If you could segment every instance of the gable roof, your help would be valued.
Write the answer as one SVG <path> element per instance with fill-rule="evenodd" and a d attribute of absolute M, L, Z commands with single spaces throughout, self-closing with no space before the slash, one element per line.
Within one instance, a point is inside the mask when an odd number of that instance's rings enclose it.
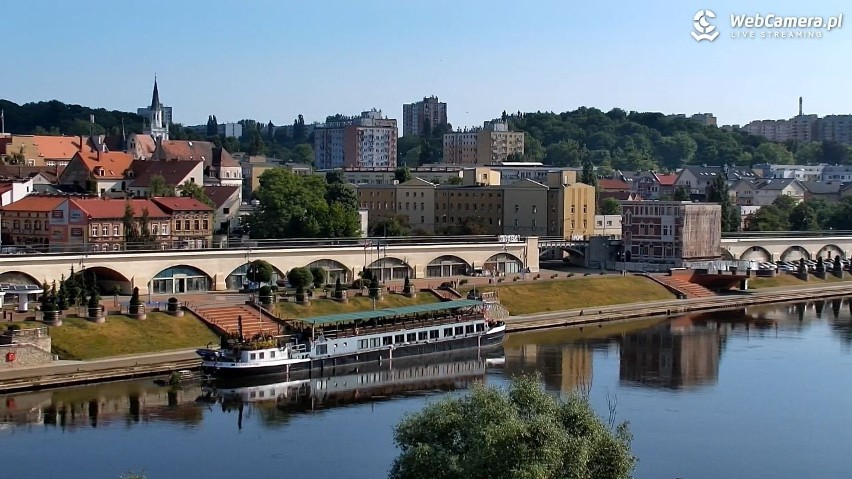
<path fill-rule="evenodd" d="M 166 140 L 161 142 L 160 146 L 157 151 L 157 158 L 161 160 L 176 160 L 180 161 L 195 160 L 201 160 L 207 164 L 212 163 L 214 143 L 202 141 Z"/>
<path fill-rule="evenodd" d="M 208 197 L 212 200 L 217 209 L 222 207 L 225 203 L 239 191 L 240 187 L 238 186 L 204 186 L 203 188 Z"/>
<path fill-rule="evenodd" d="M 177 211 L 211 211 L 214 209 L 192 197 L 154 197 L 151 200 L 164 211 L 170 213 Z"/>
<path fill-rule="evenodd" d="M 101 152 L 89 150 L 85 152 L 78 152 L 71 161 L 81 161 L 82 163 L 92 176 L 99 179 L 123 179 L 126 172 L 130 169 L 133 159 L 129 153 L 121 152 Z M 102 173 L 98 175 L 99 167 L 103 169 Z"/>
<path fill-rule="evenodd" d="M 15 202 L 0 208 L 3 212 L 10 212 L 14 211 L 25 212 L 29 211 L 38 212 L 48 212 L 57 208 L 60 204 L 67 199 L 64 197 L 56 197 L 32 195 L 29 195 Z"/>
<path fill-rule="evenodd" d="M 212 164 L 217 165 L 221 167 L 240 167 L 241 165 L 235 160 L 233 158 L 228 151 L 223 148 L 219 147 L 214 147 L 213 150 Z"/>
<path fill-rule="evenodd" d="M 47 178 L 55 182 L 58 170 L 65 169 L 53 166 L 34 166 L 12 165 L 0 164 L 0 177 L 7 178 L 14 178 L 25 179 L 34 177 L 41 173 Z"/>
<path fill-rule="evenodd" d="M 409 180 L 399 184 L 399 186 L 413 186 L 432 187 L 437 186 L 433 183 L 418 177 L 413 177 Z"/>
<path fill-rule="evenodd" d="M 149 187 L 153 177 L 160 175 L 168 186 L 176 186 L 186 179 L 201 162 L 200 160 L 186 161 L 160 161 L 134 160 L 131 166 L 134 176 L 132 183 L 132 187 Z"/>
<path fill-rule="evenodd" d="M 169 216 L 164 212 L 154 203 L 147 199 L 133 199 L 129 200 L 121 199 L 97 198 L 71 198 L 70 201 L 82 210 L 90 217 L 96 219 L 108 219 L 123 218 L 125 213 L 126 205 L 130 203 L 134 212 L 134 217 L 142 217 L 143 211 L 147 208 L 149 217 L 154 218 L 165 218 Z"/>
<path fill-rule="evenodd" d="M 38 156 L 45 159 L 70 159 L 81 150 L 81 137 L 59 136 L 37 136 L 35 135 L 31 137 L 30 143 L 35 147 L 38 152 Z"/>
<path fill-rule="evenodd" d="M 509 188 L 529 188 L 550 189 L 546 185 L 528 178 L 523 178 L 507 186 Z"/>
<path fill-rule="evenodd" d="M 799 181 L 800 185 L 807 191 L 812 194 L 835 194 L 841 191 L 842 184 L 839 182 L 825 182 L 803 181 Z"/>
<path fill-rule="evenodd" d="M 132 134 L 132 135 L 136 142 L 137 146 L 137 150 L 146 157 L 149 158 L 153 156 L 157 148 L 156 142 L 150 135 L 140 134 L 136 134 Z"/>
<path fill-rule="evenodd" d="M 678 174 L 657 174 L 657 178 L 661 186 L 671 186 L 675 184 L 678 177 Z"/>
<path fill-rule="evenodd" d="M 788 178 L 784 179 L 767 179 L 759 180 L 755 182 L 755 188 L 762 190 L 782 190 L 795 183 L 800 183 L 795 179 Z"/>
<path fill-rule="evenodd" d="M 630 184 L 625 181 L 618 179 L 612 179 L 604 178 L 598 180 L 598 186 L 603 190 L 616 190 L 614 191 L 623 190 L 630 190 Z"/>

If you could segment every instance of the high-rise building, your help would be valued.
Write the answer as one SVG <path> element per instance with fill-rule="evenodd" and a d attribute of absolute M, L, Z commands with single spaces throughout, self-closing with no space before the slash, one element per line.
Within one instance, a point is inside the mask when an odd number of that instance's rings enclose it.
<path fill-rule="evenodd" d="M 470 130 L 461 130 L 445 134 L 443 138 L 443 153 L 444 163 L 467 165 L 488 165 L 508 161 L 511 156 L 522 156 L 524 152 L 524 132 L 509 131 L 507 123 L 501 121 L 485 122 L 483 127 Z"/>
<path fill-rule="evenodd" d="M 424 97 L 422 101 L 403 105 L 403 135 L 427 135 L 439 125 L 447 124 L 447 106 L 445 102 L 440 102 L 436 96 Z"/>
<path fill-rule="evenodd" d="M 169 140 L 169 126 L 172 122 L 172 108 L 164 106 L 160 102 L 156 77 L 155 78 L 151 105 L 146 108 L 139 108 L 136 113 L 144 118 L 146 122 L 143 133 L 150 136 L 155 139 Z"/>
<path fill-rule="evenodd" d="M 345 167 L 362 168 L 394 168 L 396 164 L 398 131 L 396 119 L 383 118 L 381 110 L 363 111 L 360 116 L 342 121 L 317 125 L 314 130 L 315 138 L 314 142 L 315 164 L 317 168 L 328 169 Z"/>
<path fill-rule="evenodd" d="M 803 102 L 800 96 L 798 115 L 788 120 L 755 120 L 743 126 L 741 130 L 754 135 L 762 136 L 772 141 L 782 142 L 790 140 L 805 141 L 834 141 L 846 144 L 852 144 L 852 115 L 831 115 L 821 118 L 816 114 L 804 115 L 803 110 Z"/>

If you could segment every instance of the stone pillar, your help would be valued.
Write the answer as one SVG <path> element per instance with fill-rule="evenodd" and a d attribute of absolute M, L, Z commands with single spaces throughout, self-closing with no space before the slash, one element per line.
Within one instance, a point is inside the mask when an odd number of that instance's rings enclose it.
<path fill-rule="evenodd" d="M 29 293 L 20 292 L 22 293 L 18 293 L 18 307 L 17 312 L 28 312 Z"/>
<path fill-rule="evenodd" d="M 536 273 L 540 271 L 539 260 L 539 254 L 538 237 L 534 236 L 526 237 L 526 242 L 521 257 L 525 264 L 523 265 L 532 273 Z"/>
<path fill-rule="evenodd" d="M 145 276 L 139 275 L 135 275 L 130 279 L 131 287 L 131 292 L 134 287 L 138 287 L 140 295 L 149 293 L 149 287 L 152 279 Z"/>
<path fill-rule="evenodd" d="M 422 278 L 426 277 L 426 267 L 425 265 L 417 264 L 413 264 L 415 265 L 411 265 L 414 271 L 414 277 L 413 277 L 409 279 Z"/>
<path fill-rule="evenodd" d="M 213 291 L 223 291 L 227 289 L 226 282 L 227 275 L 218 271 L 213 277 L 213 284 L 211 285 Z"/>

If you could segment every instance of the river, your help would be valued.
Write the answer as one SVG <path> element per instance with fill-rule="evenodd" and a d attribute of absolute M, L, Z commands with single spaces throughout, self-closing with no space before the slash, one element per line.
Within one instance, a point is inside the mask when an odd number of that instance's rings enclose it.
<path fill-rule="evenodd" d="M 852 302 L 837 300 L 631 322 L 613 325 L 513 334 L 506 339 L 502 358 L 485 360 L 469 354 L 442 357 L 430 364 L 412 363 L 362 371 L 301 383 L 281 383 L 213 390 L 194 385 L 174 392 L 147 379 L 0 396 L 0 438 L 3 476 L 19 478 L 118 478 L 132 470 L 150 478 L 295 477 L 384 478 L 395 454 L 392 429 L 403 416 L 447 395 L 461 394 L 475 380 L 503 386 L 511 374 L 539 371 L 546 389 L 562 396 L 576 389 L 587 391 L 595 407 L 606 420 L 613 408 L 616 421 L 629 421 L 639 462 L 634 477 L 641 479 L 750 477 L 795 478 L 846 478 L 852 470 L 852 456 L 847 452 L 852 424 L 852 389 L 848 377 L 852 364 Z"/>

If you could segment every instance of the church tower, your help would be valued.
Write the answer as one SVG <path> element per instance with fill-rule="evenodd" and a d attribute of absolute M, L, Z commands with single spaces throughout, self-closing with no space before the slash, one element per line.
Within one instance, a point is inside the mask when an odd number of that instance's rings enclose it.
<path fill-rule="evenodd" d="M 168 120 L 164 119 L 164 108 L 159 98 L 157 80 L 155 75 L 155 78 L 151 105 L 147 110 L 148 116 L 147 120 L 148 126 L 144 133 L 149 135 L 156 140 L 169 140 L 169 124 Z"/>

